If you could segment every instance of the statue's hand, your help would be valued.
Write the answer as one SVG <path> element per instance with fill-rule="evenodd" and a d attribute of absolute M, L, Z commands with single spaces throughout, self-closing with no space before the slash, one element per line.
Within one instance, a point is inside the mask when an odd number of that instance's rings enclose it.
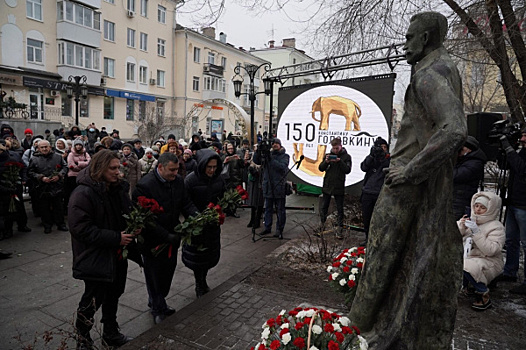
<path fill-rule="evenodd" d="M 401 166 L 397 167 L 392 167 L 388 168 L 385 179 L 385 183 L 389 185 L 394 186 L 406 183 L 407 179 L 404 172 L 405 168 Z"/>

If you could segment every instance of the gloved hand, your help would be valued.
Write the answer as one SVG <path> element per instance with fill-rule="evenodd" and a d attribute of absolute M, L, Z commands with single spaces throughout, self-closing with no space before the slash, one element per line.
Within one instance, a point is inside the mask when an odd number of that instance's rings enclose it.
<path fill-rule="evenodd" d="M 501 135 L 499 139 L 501 144 L 502 149 L 504 149 L 506 153 L 509 153 L 514 151 L 513 147 L 512 147 L 507 138 L 505 135 Z"/>
<path fill-rule="evenodd" d="M 475 234 L 479 232 L 481 230 L 478 227 L 478 226 L 475 221 L 470 220 L 466 220 L 464 223 L 467 228 L 471 229 L 472 233 Z"/>

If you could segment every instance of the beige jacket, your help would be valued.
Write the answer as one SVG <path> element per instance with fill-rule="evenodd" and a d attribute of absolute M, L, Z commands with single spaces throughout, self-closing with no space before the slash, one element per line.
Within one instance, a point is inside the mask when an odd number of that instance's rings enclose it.
<path fill-rule="evenodd" d="M 459 220 L 457 224 L 465 242 L 468 237 L 472 237 L 472 248 L 468 255 L 464 260 L 464 271 L 469 272 L 477 282 L 481 282 L 487 285 L 497 276 L 502 272 L 504 265 L 503 259 L 501 251 L 505 241 L 505 232 L 503 224 L 498 220 L 498 216 L 501 204 L 501 198 L 495 194 L 490 192 L 480 192 L 473 196 L 471 202 L 471 208 L 472 212 L 471 219 L 476 221 L 480 232 L 472 235 L 472 231 L 468 228 Z M 488 210 L 484 215 L 474 215 L 474 202 L 478 196 L 485 196 L 489 198 Z"/>

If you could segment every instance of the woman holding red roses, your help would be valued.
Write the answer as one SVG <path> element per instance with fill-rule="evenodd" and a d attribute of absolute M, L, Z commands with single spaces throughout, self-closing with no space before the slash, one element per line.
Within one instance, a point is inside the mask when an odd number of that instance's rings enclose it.
<path fill-rule="evenodd" d="M 209 149 L 202 149 L 197 152 L 196 156 L 198 164 L 197 169 L 186 177 L 185 183 L 189 196 L 199 211 L 205 210 L 210 203 L 216 203 L 222 198 L 225 191 L 225 183 L 221 176 L 222 164 L 220 157 L 217 153 Z M 183 244 L 182 255 L 182 262 L 189 268 L 194 271 L 194 275 L 196 283 L 196 294 L 198 298 L 207 293 L 210 289 L 207 284 L 206 279 L 208 270 L 216 266 L 220 258 L 220 234 L 221 230 L 219 225 L 210 225 L 205 229 L 203 234 L 192 239 L 192 245 Z"/>

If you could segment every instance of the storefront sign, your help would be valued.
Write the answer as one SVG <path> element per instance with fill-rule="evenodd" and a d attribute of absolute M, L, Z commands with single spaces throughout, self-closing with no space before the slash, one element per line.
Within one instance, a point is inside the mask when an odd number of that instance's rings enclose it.
<path fill-rule="evenodd" d="M 109 96 L 124 98 L 128 99 L 146 101 L 151 102 L 155 102 L 156 100 L 155 96 L 147 95 L 134 92 L 106 89 L 106 95 Z"/>
<path fill-rule="evenodd" d="M 11 75 L 4 74 L 0 74 L 0 84 L 12 85 L 21 86 L 23 85 L 21 76 Z"/>
<path fill-rule="evenodd" d="M 67 82 L 63 82 L 59 81 L 42 79 L 23 76 L 23 85 L 27 87 L 42 88 L 51 90 L 64 91 L 65 93 L 67 86 L 70 84 Z M 88 86 L 88 94 L 93 95 L 104 96 L 104 89 L 95 87 Z"/>

